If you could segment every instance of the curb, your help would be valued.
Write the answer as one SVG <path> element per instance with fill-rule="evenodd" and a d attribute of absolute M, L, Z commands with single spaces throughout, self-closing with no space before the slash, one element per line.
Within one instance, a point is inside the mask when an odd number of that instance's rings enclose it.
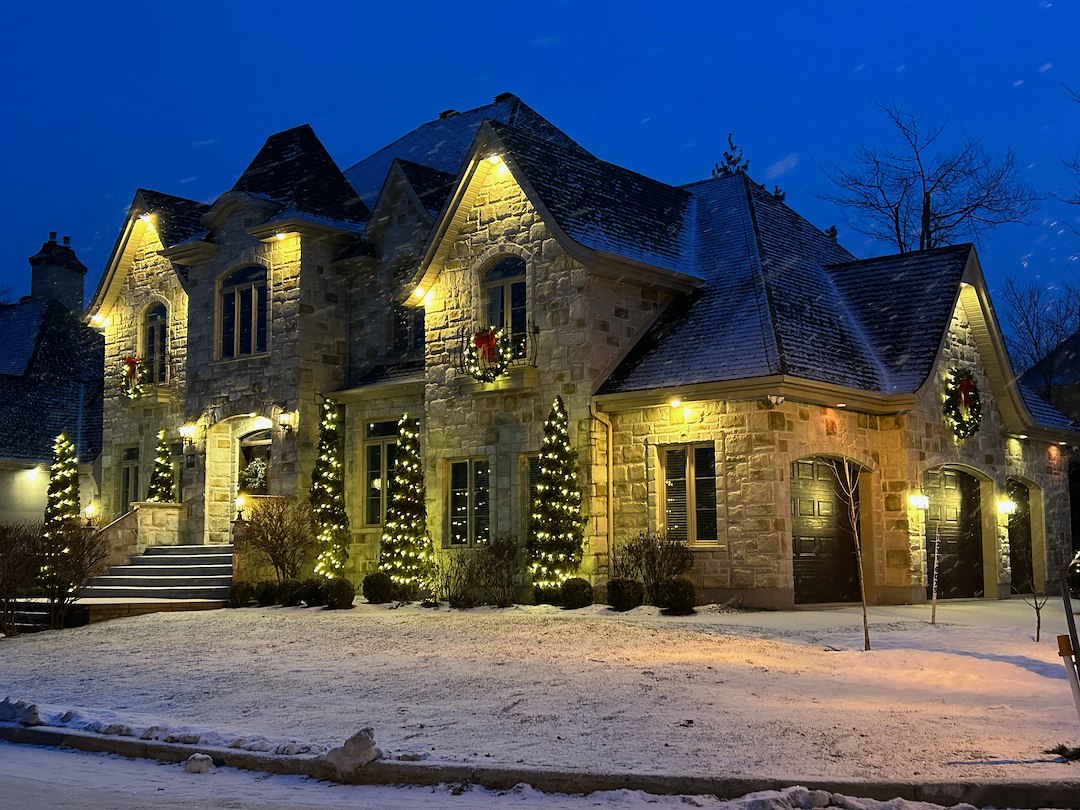
<path fill-rule="evenodd" d="M 119 737 L 44 726 L 28 727 L 0 722 L 0 742 L 63 748 L 179 763 L 198 752 L 211 755 L 215 765 L 276 774 L 305 776 L 320 780 L 359 785 L 406 785 L 431 786 L 443 783 L 464 783 L 502 791 L 524 782 L 539 791 L 577 794 L 624 789 L 663 795 L 713 795 L 722 799 L 735 799 L 755 791 L 778 790 L 794 785 L 857 797 L 885 801 L 896 798 L 933 803 L 949 807 L 963 802 L 978 807 L 990 805 L 1018 808 L 1059 808 L 1063 810 L 1080 810 L 1080 778 L 1026 782 L 1011 780 L 959 780 L 955 781 L 871 780 L 841 778 L 707 777 L 571 771 L 457 764 L 377 760 L 343 775 L 320 756 L 271 756 L 247 751 Z"/>

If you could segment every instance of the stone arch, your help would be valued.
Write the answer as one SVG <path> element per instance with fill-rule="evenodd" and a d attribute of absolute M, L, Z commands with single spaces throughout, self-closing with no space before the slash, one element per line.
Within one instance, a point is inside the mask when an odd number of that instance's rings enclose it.
<path fill-rule="evenodd" d="M 234 514 L 234 502 L 238 492 L 238 475 L 241 437 L 260 430 L 273 430 L 274 423 L 269 417 L 250 412 L 225 417 L 210 424 L 205 430 L 204 531 L 203 543 L 228 543 L 231 538 L 231 524 Z"/>
<path fill-rule="evenodd" d="M 534 318 L 533 307 L 535 303 L 535 277 L 533 252 L 527 248 L 513 243 L 502 243 L 488 248 L 471 262 L 468 275 L 471 288 L 475 323 L 481 323 L 485 317 L 482 291 L 485 276 L 488 269 L 501 259 L 514 257 L 521 259 L 525 264 L 526 288 L 528 317 L 531 322 Z"/>

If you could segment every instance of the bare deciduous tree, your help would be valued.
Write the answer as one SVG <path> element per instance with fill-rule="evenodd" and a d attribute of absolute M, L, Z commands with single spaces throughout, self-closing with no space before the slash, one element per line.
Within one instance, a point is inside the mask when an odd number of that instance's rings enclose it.
<path fill-rule="evenodd" d="M 249 518 L 242 532 L 238 533 L 237 540 L 242 550 L 254 552 L 266 558 L 273 568 L 279 583 L 289 579 L 298 579 L 303 566 L 313 560 L 316 549 L 316 540 L 311 509 L 306 503 L 295 498 L 273 497 L 254 499 L 249 511 Z"/>
<path fill-rule="evenodd" d="M 104 571 L 109 554 L 109 545 L 105 534 L 99 529 L 76 518 L 66 520 L 50 530 L 47 537 L 43 535 L 40 560 L 41 567 L 38 579 L 48 603 L 51 629 L 63 629 L 68 611 L 77 598 L 77 592 L 92 579 Z"/>
<path fill-rule="evenodd" d="M 859 477 L 863 467 L 856 462 L 847 457 L 826 459 L 836 474 L 842 499 L 853 536 L 862 611 L 864 638 L 864 650 L 870 651 L 871 647 L 868 619 L 865 580 L 863 569 L 862 539 L 860 526 L 861 504 L 859 493 Z M 838 438 L 843 442 L 847 437 L 842 434 Z"/>
<path fill-rule="evenodd" d="M 13 636 L 17 631 L 15 620 L 15 607 L 18 599 L 27 595 L 39 570 L 43 528 L 41 523 L 24 522 L 0 525 L 0 633 Z"/>
<path fill-rule="evenodd" d="M 860 146 L 854 157 L 854 168 L 833 167 L 824 171 L 839 191 L 818 196 L 854 212 L 851 227 L 868 237 L 894 245 L 900 253 L 951 244 L 962 234 L 971 238 L 1002 224 L 1023 221 L 1035 208 L 1038 198 L 1033 189 L 1020 179 L 1016 156 L 1010 149 L 998 159 L 985 152 L 979 140 L 968 136 L 957 148 L 948 149 L 940 143 L 945 126 L 929 127 L 898 105 L 878 105 L 897 133 L 899 144 L 894 148 Z"/>
<path fill-rule="evenodd" d="M 1005 338 L 1015 370 L 1019 375 L 1044 360 L 1060 343 L 1080 329 L 1080 291 L 1068 285 L 1049 287 L 1019 281 L 1010 276 L 1001 295 L 1006 329 Z M 1050 399 L 1050 388 L 1056 371 L 1054 362 L 1047 361 L 1040 364 L 1034 382 L 1043 398 Z"/>

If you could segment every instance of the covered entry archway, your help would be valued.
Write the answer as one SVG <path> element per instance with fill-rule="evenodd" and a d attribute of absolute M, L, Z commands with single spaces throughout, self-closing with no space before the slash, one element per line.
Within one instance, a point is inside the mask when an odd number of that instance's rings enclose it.
<path fill-rule="evenodd" d="M 264 453 L 269 458 L 269 431 L 274 425 L 269 418 L 254 413 L 226 418 L 210 426 L 206 431 L 204 543 L 226 543 L 231 541 L 231 524 L 234 514 L 234 500 L 241 488 L 240 473 L 248 468 L 252 460 L 263 456 L 254 455 L 247 445 Z"/>
<path fill-rule="evenodd" d="M 796 604 L 807 604 L 833 602 L 855 602 L 860 600 L 860 592 L 855 537 L 846 494 L 840 484 L 834 460 L 822 457 L 807 457 L 792 462 L 791 474 L 792 558 L 794 582 L 794 600 Z M 859 496 L 857 484 L 853 495 L 857 504 Z"/>
<path fill-rule="evenodd" d="M 958 468 L 945 466 L 929 470 L 924 475 L 923 490 L 929 501 L 926 525 L 925 547 L 927 579 L 926 590 L 928 599 L 933 597 L 935 562 L 936 554 L 937 598 L 960 598 L 981 597 L 985 593 L 980 482 L 976 477 Z"/>

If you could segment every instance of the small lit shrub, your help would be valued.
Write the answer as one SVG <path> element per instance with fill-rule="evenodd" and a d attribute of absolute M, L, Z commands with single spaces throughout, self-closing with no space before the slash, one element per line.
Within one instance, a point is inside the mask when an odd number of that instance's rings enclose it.
<path fill-rule="evenodd" d="M 385 571 L 374 571 L 365 576 L 362 583 L 362 594 L 369 604 L 383 604 L 393 601 L 394 595 L 394 586 L 390 577 Z"/>
<path fill-rule="evenodd" d="M 255 587 L 252 583 L 245 581 L 236 581 L 231 584 L 228 602 L 228 607 L 233 608 L 240 608 L 249 606 L 254 601 L 255 591 Z"/>
<path fill-rule="evenodd" d="M 331 609 L 349 609 L 353 607 L 356 590 L 352 582 L 344 577 L 335 577 L 328 580 L 326 587 L 326 608 Z"/>
<path fill-rule="evenodd" d="M 279 585 L 279 600 L 281 605 L 287 607 L 292 607 L 300 605 L 303 600 L 304 592 L 304 586 L 302 582 L 296 579 L 288 579 Z"/>
<path fill-rule="evenodd" d="M 613 578 L 607 582 L 607 602 L 612 609 L 618 611 L 627 611 L 643 605 L 644 599 L 644 584 L 638 580 L 626 578 Z"/>
<path fill-rule="evenodd" d="M 534 586 L 534 594 L 536 604 L 548 604 L 556 606 L 561 605 L 561 587 L 550 587 Z"/>
<path fill-rule="evenodd" d="M 648 599 L 652 604 L 661 605 L 660 593 L 661 583 L 668 578 L 677 576 L 688 570 L 693 564 L 693 553 L 685 540 L 671 538 L 662 532 L 647 533 L 643 532 L 624 546 L 619 564 L 624 572 L 628 570 L 635 572 L 643 581 Z"/>
<path fill-rule="evenodd" d="M 324 606 L 327 600 L 326 591 L 326 579 L 319 577 L 312 577 L 303 581 L 303 593 L 302 600 L 307 606 L 311 607 Z"/>
<path fill-rule="evenodd" d="M 270 581 L 259 582 L 255 587 L 255 600 L 260 607 L 265 607 L 279 604 L 279 587 L 278 583 Z"/>
<path fill-rule="evenodd" d="M 659 586 L 659 598 L 658 603 L 663 609 L 666 614 L 675 615 L 685 615 L 694 613 L 694 608 L 696 601 L 696 590 L 692 581 L 682 575 L 663 579 Z"/>
<path fill-rule="evenodd" d="M 436 567 L 438 583 L 442 594 L 451 608 L 466 609 L 476 607 L 484 603 L 483 592 L 479 584 L 479 565 L 478 551 L 456 551 L 444 555 Z"/>
<path fill-rule="evenodd" d="M 489 601 L 498 607 L 504 608 L 512 605 L 516 594 L 524 579 L 525 561 L 524 549 L 516 537 L 512 535 L 499 535 L 479 549 L 477 563 L 477 578 Z"/>
<path fill-rule="evenodd" d="M 576 577 L 565 580 L 562 584 L 560 590 L 560 601 L 564 609 L 577 609 L 587 607 L 594 603 L 594 591 L 592 585 L 584 578 Z"/>

